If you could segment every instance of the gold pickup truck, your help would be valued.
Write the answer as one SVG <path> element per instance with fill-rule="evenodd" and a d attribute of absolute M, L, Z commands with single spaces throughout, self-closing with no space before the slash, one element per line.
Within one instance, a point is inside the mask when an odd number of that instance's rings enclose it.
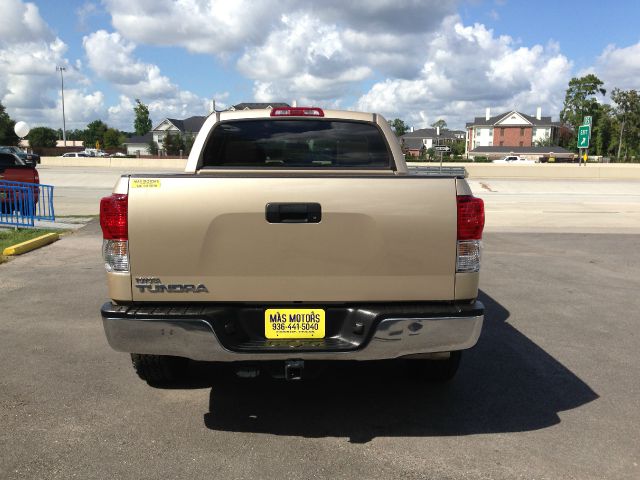
<path fill-rule="evenodd" d="M 482 329 L 484 307 L 477 299 L 484 212 L 483 200 L 473 197 L 462 169 L 407 168 L 399 143 L 384 117 L 377 114 L 299 107 L 264 110 L 218 112 L 208 117 L 195 141 L 184 173 L 122 175 L 111 196 L 101 199 L 100 221 L 103 232 L 103 252 L 111 301 L 102 306 L 101 313 L 108 342 L 114 350 L 131 353 L 137 375 L 152 385 L 181 379 L 189 360 L 227 362 L 240 373 L 259 372 L 263 361 L 278 365 L 277 373 L 287 379 L 301 379 L 310 362 L 405 359 L 427 379 L 445 382 L 458 370 L 461 351 L 475 345 Z"/>

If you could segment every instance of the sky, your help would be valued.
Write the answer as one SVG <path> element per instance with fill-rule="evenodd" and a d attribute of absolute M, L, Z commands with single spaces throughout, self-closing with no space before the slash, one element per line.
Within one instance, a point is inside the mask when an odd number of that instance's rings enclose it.
<path fill-rule="evenodd" d="M 640 2 L 635 0 L 528 1 L 520 0 L 262 0 L 0 0 L 0 101 L 14 120 L 37 126 L 62 127 L 61 78 L 55 66 L 64 66 L 64 92 L 67 129 L 82 128 L 96 118 L 124 131 L 133 131 L 133 107 L 137 98 L 148 105 L 154 126 L 167 117 L 178 118 L 209 114 L 212 99 L 219 110 L 241 102 L 283 102 L 322 107 L 378 112 L 389 119 L 398 117 L 418 129 L 445 118 L 450 128 L 460 128 L 490 107 L 492 115 L 514 109 L 533 115 L 540 106 L 544 115 L 558 119 L 569 79 L 594 72 L 608 88 L 640 89 Z"/>

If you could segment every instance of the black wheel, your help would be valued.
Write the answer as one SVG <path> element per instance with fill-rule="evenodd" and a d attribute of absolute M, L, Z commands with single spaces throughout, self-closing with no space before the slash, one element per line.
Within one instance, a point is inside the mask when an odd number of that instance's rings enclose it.
<path fill-rule="evenodd" d="M 180 357 L 145 354 L 131 354 L 132 363 L 137 374 L 141 379 L 146 381 L 150 385 L 156 386 L 169 385 L 183 379 L 187 369 L 188 359 Z"/>
<path fill-rule="evenodd" d="M 418 377 L 430 382 L 443 383 L 451 380 L 455 375 L 458 370 L 460 364 L 462 353 L 461 351 L 455 351 L 450 353 L 448 358 L 438 359 L 423 359 L 409 360 L 412 371 Z"/>

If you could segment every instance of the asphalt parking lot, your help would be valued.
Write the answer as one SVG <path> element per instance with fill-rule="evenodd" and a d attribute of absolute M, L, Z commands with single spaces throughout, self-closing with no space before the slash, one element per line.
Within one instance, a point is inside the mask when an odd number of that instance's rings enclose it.
<path fill-rule="evenodd" d="M 487 233 L 481 296 L 487 307 L 485 329 L 477 346 L 466 354 L 460 372 L 452 384 L 436 387 L 420 384 L 396 366 L 371 364 L 328 369 L 319 379 L 296 383 L 267 380 L 215 380 L 216 369 L 193 363 L 189 380 L 179 389 L 151 388 L 136 378 L 127 355 L 109 350 L 97 311 L 107 296 L 100 253 L 101 238 L 95 221 L 62 241 L 0 265 L 0 478 L 66 479 L 71 478 L 239 478 L 580 479 L 640 479 L 640 338 L 638 334 L 640 242 L 633 234 Z"/>

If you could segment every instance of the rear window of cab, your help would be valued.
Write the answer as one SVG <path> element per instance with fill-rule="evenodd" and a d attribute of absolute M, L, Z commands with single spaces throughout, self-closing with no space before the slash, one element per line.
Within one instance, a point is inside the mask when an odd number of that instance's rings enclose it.
<path fill-rule="evenodd" d="M 355 121 L 319 119 L 261 119 L 223 122 L 217 125 L 208 139 L 203 154 L 202 167 L 295 168 L 337 168 L 388 169 L 393 165 L 391 153 L 382 132 L 375 124 Z"/>

